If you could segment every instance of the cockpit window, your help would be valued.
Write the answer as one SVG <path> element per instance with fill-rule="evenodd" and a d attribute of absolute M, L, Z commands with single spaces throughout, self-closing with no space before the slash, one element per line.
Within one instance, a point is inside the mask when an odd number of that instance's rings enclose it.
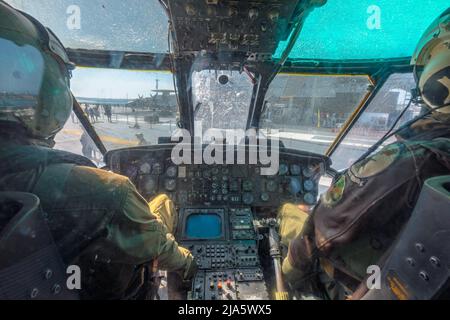
<path fill-rule="evenodd" d="M 337 60 L 394 58 L 411 56 L 423 32 L 433 20 L 447 8 L 449 4 L 448 0 L 407 0 L 403 1 L 381 0 L 376 1 L 370 0 L 354 0 L 350 1 L 328 0 L 325 6 L 315 9 L 306 20 L 300 35 L 289 56 L 290 59 L 326 59 Z M 279 45 L 275 57 L 279 57 L 286 47 L 287 41 Z"/>
<path fill-rule="evenodd" d="M 166 53 L 168 49 L 168 19 L 159 1 L 152 1 L 136 0 L 132 1 L 114 0 L 48 0 L 44 1 L 28 0 L 7 0 L 7 2 L 18 9 L 29 13 L 48 27 L 57 35 L 66 47 L 74 49 L 92 49 L 159 53 Z"/>
<path fill-rule="evenodd" d="M 173 83 L 172 74 L 168 72 L 145 71 L 134 71 L 91 68 L 78 68 L 73 71 L 72 86 L 72 91 L 91 122 L 107 150 L 157 144 L 159 138 L 171 136 L 176 127 L 177 104 Z M 56 138 L 56 148 L 77 153 L 82 153 L 95 161 L 101 158 L 100 154 L 90 150 L 95 146 L 87 137 L 74 114 Z"/>
<path fill-rule="evenodd" d="M 279 74 L 272 83 L 266 96 L 265 111 L 262 116 L 260 126 L 265 134 L 269 136 L 278 136 L 286 147 L 315 153 L 324 154 L 332 143 L 345 122 L 366 95 L 370 82 L 368 76 L 323 76 Z"/>
<path fill-rule="evenodd" d="M 203 132 L 209 128 L 220 129 L 241 129 L 245 130 L 252 94 L 253 85 L 248 75 L 244 73 L 225 71 L 214 71 L 205 70 L 198 72 L 194 71 L 192 75 L 192 86 L 193 98 L 196 126 L 201 125 Z"/>
<path fill-rule="evenodd" d="M 397 128 L 406 122 L 411 120 L 420 114 L 421 110 L 421 104 L 412 103 L 406 111 L 402 115 L 402 111 L 407 107 L 411 97 L 410 91 L 416 86 L 412 73 L 396 74 L 391 75 L 364 112 L 332 155 L 333 168 L 340 171 L 346 169 L 356 161 L 365 152 L 381 138 L 393 126 L 400 115 L 401 117 L 395 128 Z M 394 142 L 396 138 L 391 138 L 384 143 L 384 145 Z"/>

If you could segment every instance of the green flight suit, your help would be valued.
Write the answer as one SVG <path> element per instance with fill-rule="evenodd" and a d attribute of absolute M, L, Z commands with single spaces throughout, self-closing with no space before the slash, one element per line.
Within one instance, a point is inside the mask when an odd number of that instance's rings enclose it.
<path fill-rule="evenodd" d="M 280 233 L 283 243 L 290 242 L 287 257 L 283 260 L 282 271 L 292 288 L 315 295 L 337 299 L 344 299 L 350 297 L 366 279 L 368 266 L 382 263 L 382 258 L 410 217 L 424 181 L 429 178 L 448 174 L 450 170 L 450 116 L 437 112 L 402 130 L 397 136 L 398 141 L 387 146 L 377 153 L 355 164 L 337 178 L 327 192 L 322 195 L 319 202 L 310 215 L 294 206 L 284 206 L 278 215 L 282 223 Z"/>
<path fill-rule="evenodd" d="M 87 299 L 97 298 L 104 299 L 118 299 L 126 297 L 142 280 L 142 266 L 148 265 L 157 259 L 159 269 L 179 272 L 184 279 L 192 278 L 195 268 L 195 263 L 191 254 L 188 250 L 179 246 L 173 236 L 177 221 L 177 215 L 172 202 L 166 195 L 159 195 L 149 203 L 141 196 L 128 178 L 83 164 L 83 159 L 79 161 L 67 160 L 73 155 L 66 153 L 60 157 L 59 153 L 47 148 L 8 142 L 0 140 L 0 166 L 10 168 L 10 172 L 3 170 L 0 176 L 0 191 L 19 191 L 35 193 L 40 199 L 42 207 L 48 218 L 48 224 L 64 261 L 68 265 L 78 265 L 81 269 L 82 280 L 81 297 Z M 46 154 L 56 153 L 60 160 L 52 161 L 52 157 Z M 33 167 L 30 163 L 34 156 L 34 161 L 42 161 L 39 165 Z"/>

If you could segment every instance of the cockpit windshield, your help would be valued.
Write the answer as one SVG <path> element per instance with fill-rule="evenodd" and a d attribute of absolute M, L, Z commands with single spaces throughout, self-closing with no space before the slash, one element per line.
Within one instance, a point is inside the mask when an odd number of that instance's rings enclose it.
<path fill-rule="evenodd" d="M 196 126 L 201 125 L 203 131 L 210 128 L 217 129 L 245 129 L 252 95 L 253 84 L 247 74 L 243 73 L 226 71 L 215 71 L 204 70 L 199 72 L 194 71 L 192 77 L 192 88 Z"/>
<path fill-rule="evenodd" d="M 166 14 L 158 1 L 150 1 L 136 0 L 132 1 L 114 0 L 48 0 L 44 1 L 28 0 L 6 0 L 14 7 L 30 14 L 42 22 L 56 34 L 67 48 L 80 49 L 162 53 L 167 52 L 168 23 Z"/>
<path fill-rule="evenodd" d="M 337 169 L 344 169 L 349 162 L 339 160 L 352 148 L 352 161 L 373 144 L 408 98 L 406 92 L 414 86 L 412 80 L 388 89 L 390 100 L 401 101 L 389 110 L 382 109 L 384 92 L 377 92 L 371 108 L 361 108 L 373 89 L 382 85 L 374 75 L 382 66 L 384 60 L 404 58 L 403 64 L 409 64 L 409 59 L 425 27 L 449 5 L 447 0 L 409 0 L 400 2 L 381 0 L 376 3 L 367 0 L 349 1 L 328 0 L 327 4 L 312 10 L 305 20 L 298 37 L 293 37 L 296 29 L 288 25 L 271 10 L 267 14 L 286 32 L 267 42 L 256 41 L 266 31 L 267 21 L 260 21 L 254 8 L 249 11 L 248 21 L 236 11 L 214 12 L 215 0 L 208 4 L 209 11 L 193 11 L 190 4 L 173 11 L 173 34 L 169 36 L 168 9 L 156 0 L 123 1 L 119 0 L 51 0 L 45 1 L 23 0 L 6 0 L 13 6 L 30 14 L 51 28 L 69 50 L 70 56 L 78 66 L 71 81 L 71 89 L 107 150 L 153 144 L 168 138 L 179 128 L 195 129 L 190 133 L 203 133 L 208 129 L 230 130 L 257 127 L 263 135 L 272 138 L 279 137 L 286 147 L 331 156 Z M 56 147 L 85 154 L 88 139 L 75 116 L 56 138 Z M 259 63 L 272 57 L 275 65 L 287 48 L 290 38 L 294 40 L 284 68 L 263 91 L 263 97 L 257 96 Z M 206 14 L 217 15 L 218 22 L 206 19 L 208 32 L 195 38 L 190 36 L 182 41 L 173 35 L 185 36 L 183 14 L 194 17 L 193 21 Z M 190 81 L 183 82 L 176 78 L 180 68 L 175 59 L 180 53 L 195 60 L 195 65 L 183 69 Z M 350 130 L 345 124 L 359 126 L 367 123 L 376 128 L 363 137 L 353 129 L 344 141 L 339 140 L 340 133 Z M 322 68 L 313 74 L 305 74 L 311 67 L 311 60 Z M 147 54 L 156 57 L 154 64 L 146 65 Z M 236 24 L 223 25 L 228 14 Z M 129 56 L 138 57 L 131 63 L 122 63 Z M 231 29 L 222 34 L 214 31 L 226 27 Z M 359 119 L 356 124 L 349 120 L 355 115 Z M 244 24 L 254 35 L 245 34 Z M 254 29 L 253 24 L 260 22 L 260 29 Z M 252 51 L 264 54 L 247 56 Z M 96 56 L 99 50 L 104 52 L 104 56 Z M 338 139 L 342 146 L 338 147 L 334 145 Z M 188 28 L 197 26 L 193 22 Z"/>
<path fill-rule="evenodd" d="M 260 126 L 267 135 L 279 137 L 286 147 L 322 154 L 325 154 L 344 124 L 357 107 L 366 96 L 371 83 L 368 77 L 363 75 L 359 76 L 332 75 L 328 76 L 310 75 L 280 74 L 274 79 L 266 95 L 265 111 L 262 115 Z"/>

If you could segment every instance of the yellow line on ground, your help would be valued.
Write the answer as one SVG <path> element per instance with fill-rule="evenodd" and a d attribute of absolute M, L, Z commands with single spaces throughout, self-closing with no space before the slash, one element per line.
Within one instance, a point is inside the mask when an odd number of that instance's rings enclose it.
<path fill-rule="evenodd" d="M 138 141 L 136 140 L 129 140 L 115 137 L 107 135 L 99 135 L 100 138 L 103 142 L 107 142 L 122 145 L 138 145 Z M 82 133 L 82 131 L 78 129 L 63 129 L 62 132 L 69 135 L 73 135 L 81 137 Z"/>

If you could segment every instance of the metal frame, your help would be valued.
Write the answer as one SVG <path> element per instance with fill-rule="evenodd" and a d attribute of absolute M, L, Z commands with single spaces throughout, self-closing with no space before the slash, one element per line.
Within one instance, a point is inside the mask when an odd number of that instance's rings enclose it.
<path fill-rule="evenodd" d="M 73 103 L 73 110 L 75 114 L 78 118 L 80 122 L 85 129 L 88 134 L 89 135 L 100 152 L 104 155 L 106 154 L 107 150 L 97 133 L 95 129 L 92 125 L 76 99 L 72 93 Z"/>

